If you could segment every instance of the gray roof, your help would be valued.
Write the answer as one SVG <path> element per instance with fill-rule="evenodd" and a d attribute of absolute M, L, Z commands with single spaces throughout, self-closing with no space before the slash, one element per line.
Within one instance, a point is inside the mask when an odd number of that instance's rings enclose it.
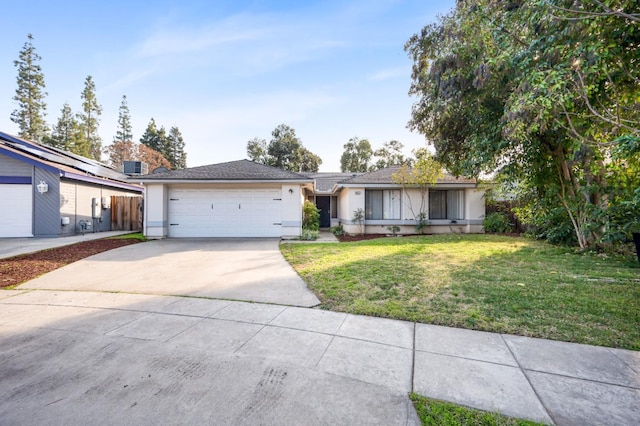
<path fill-rule="evenodd" d="M 401 166 L 390 166 L 390 167 L 363 174 L 341 181 L 342 184 L 394 184 L 393 175 L 399 170 Z M 478 182 L 474 179 L 457 178 L 457 177 L 451 175 L 447 174 L 436 182 L 439 184 L 455 183 L 462 184 L 474 184 Z"/>
<path fill-rule="evenodd" d="M 168 171 L 136 177 L 135 181 L 170 180 L 198 180 L 245 181 L 282 181 L 297 180 L 310 182 L 311 178 L 302 174 L 287 171 L 277 168 L 256 163 L 245 159 L 243 160 Z"/>
<path fill-rule="evenodd" d="M 324 172 L 320 173 L 306 173 L 306 175 L 315 180 L 315 190 L 318 192 L 331 192 L 336 184 L 350 178 L 360 175 L 362 173 L 339 173 Z"/>

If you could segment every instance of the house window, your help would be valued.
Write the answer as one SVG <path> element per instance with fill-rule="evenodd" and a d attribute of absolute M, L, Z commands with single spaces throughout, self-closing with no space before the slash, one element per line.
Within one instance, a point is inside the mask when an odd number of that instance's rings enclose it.
<path fill-rule="evenodd" d="M 370 220 L 400 219 L 400 190 L 365 190 L 365 219 Z"/>
<path fill-rule="evenodd" d="M 429 219 L 447 219 L 451 220 L 464 219 L 464 190 L 429 190 Z"/>
<path fill-rule="evenodd" d="M 331 199 L 331 218 L 338 218 L 338 197 L 336 196 L 332 196 Z"/>

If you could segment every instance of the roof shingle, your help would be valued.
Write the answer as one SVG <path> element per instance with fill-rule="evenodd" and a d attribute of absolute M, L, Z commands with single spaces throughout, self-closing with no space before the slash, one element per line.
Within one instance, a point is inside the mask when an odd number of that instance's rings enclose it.
<path fill-rule="evenodd" d="M 277 168 L 256 163 L 245 159 L 236 161 L 215 164 L 163 172 L 136 177 L 136 180 L 144 181 L 161 180 L 240 180 L 238 181 L 271 180 L 275 181 L 284 180 L 293 180 L 312 181 L 309 177 L 302 174 L 282 170 Z"/>

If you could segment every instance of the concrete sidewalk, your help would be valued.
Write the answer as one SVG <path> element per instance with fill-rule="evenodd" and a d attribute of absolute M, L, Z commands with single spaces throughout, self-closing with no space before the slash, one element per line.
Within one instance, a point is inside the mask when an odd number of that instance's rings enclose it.
<path fill-rule="evenodd" d="M 295 307 L 205 299 L 118 293 L 0 290 L 0 414 L 5 424 L 169 423 L 264 424 L 418 424 L 407 394 L 412 391 L 427 396 L 485 410 L 556 425 L 595 424 L 635 425 L 640 417 L 640 352 L 629 351 L 473 331 Z"/>
<path fill-rule="evenodd" d="M 87 233 L 84 235 L 76 235 L 67 237 L 49 238 L 0 238 L 0 259 L 25 254 L 72 244 L 79 242 L 110 237 L 132 233 L 132 231 L 110 231 L 106 232 Z"/>

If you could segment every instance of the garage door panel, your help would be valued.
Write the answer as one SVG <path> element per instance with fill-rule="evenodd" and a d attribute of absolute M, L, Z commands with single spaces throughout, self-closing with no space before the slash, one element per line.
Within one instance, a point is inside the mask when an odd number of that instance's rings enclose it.
<path fill-rule="evenodd" d="M 32 185 L 20 184 L 0 184 L 0 200 L 3 200 L 0 204 L 0 237 L 32 237 L 32 217 L 33 213 L 32 204 Z"/>
<path fill-rule="evenodd" d="M 175 188 L 170 190 L 169 197 L 169 237 L 281 237 L 281 190 L 220 190 L 212 189 L 190 190 Z"/>

